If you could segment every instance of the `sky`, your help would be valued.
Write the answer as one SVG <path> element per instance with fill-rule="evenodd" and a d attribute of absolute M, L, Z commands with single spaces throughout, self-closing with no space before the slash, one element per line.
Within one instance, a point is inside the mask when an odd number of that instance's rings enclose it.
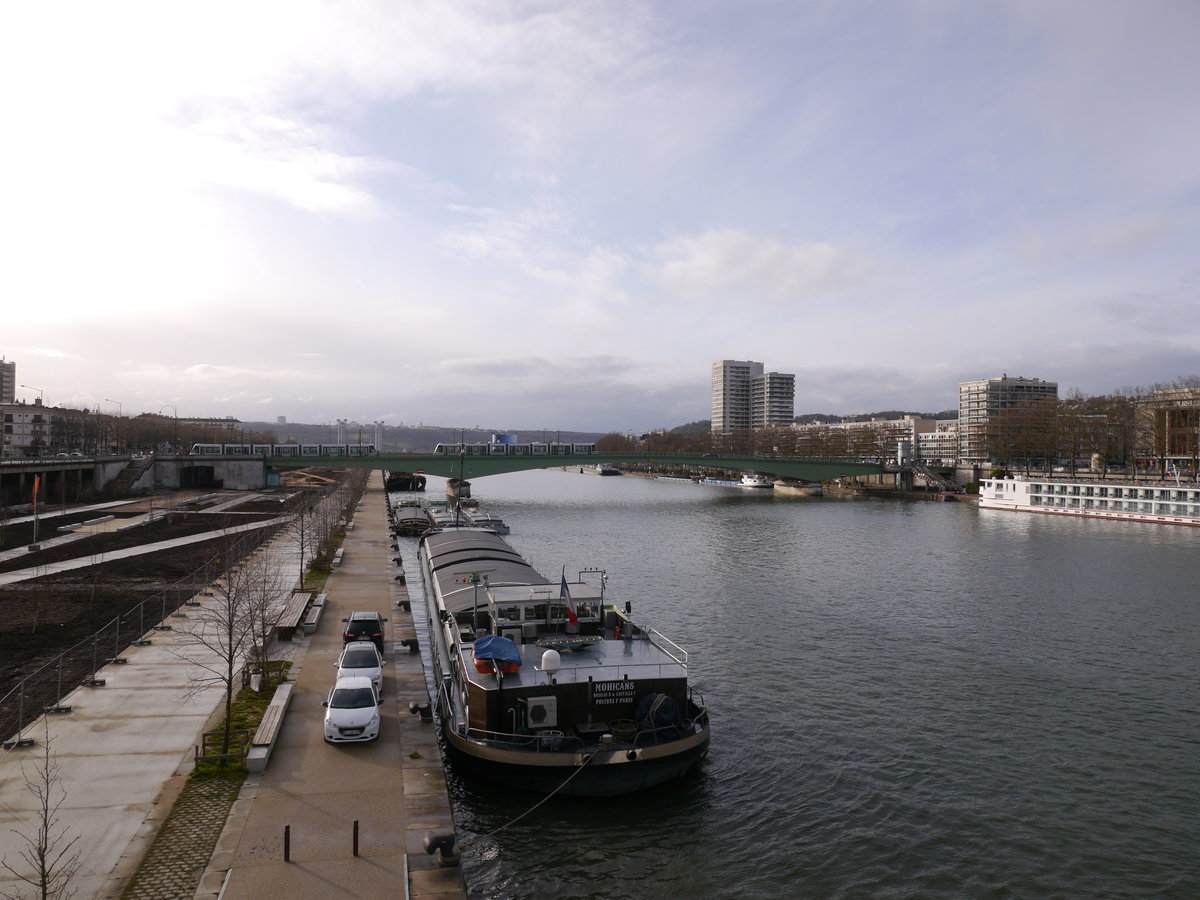
<path fill-rule="evenodd" d="M 18 397 L 103 410 L 319 423 L 337 420 L 493 428 L 640 431 L 709 418 L 712 362 L 751 359 L 796 376 L 796 413 L 954 409 L 959 382 L 1009 373 L 1096 395 L 1200 372 L 1200 5 L 1193 0 L 790 0 L 275 2 L 113 2 L 6 3 L 0 14 L 0 305 L 0 356 L 17 363 Z"/>

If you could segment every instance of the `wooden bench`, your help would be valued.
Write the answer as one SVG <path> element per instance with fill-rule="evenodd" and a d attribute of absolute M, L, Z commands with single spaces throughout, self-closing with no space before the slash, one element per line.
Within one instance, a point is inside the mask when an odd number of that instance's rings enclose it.
<path fill-rule="evenodd" d="M 266 746 L 273 743 L 283 719 L 285 710 L 283 706 L 271 704 L 266 708 L 259 726 L 255 733 L 251 742 L 252 746 Z"/>
<path fill-rule="evenodd" d="M 276 638 L 281 641 L 291 641 L 297 629 L 303 626 L 309 602 L 312 597 L 311 592 L 293 592 L 275 624 Z"/>
<path fill-rule="evenodd" d="M 261 772 L 265 770 L 291 699 L 294 683 L 288 682 L 278 686 L 269 703 L 259 726 L 252 739 L 249 751 L 246 755 L 246 765 L 249 772 Z"/>

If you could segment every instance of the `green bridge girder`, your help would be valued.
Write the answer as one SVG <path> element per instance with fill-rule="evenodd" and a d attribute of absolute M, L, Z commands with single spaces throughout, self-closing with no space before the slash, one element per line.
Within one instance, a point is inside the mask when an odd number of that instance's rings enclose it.
<path fill-rule="evenodd" d="M 606 463 L 620 467 L 632 464 L 679 467 L 684 470 L 700 468 L 755 472 L 780 478 L 808 481 L 827 481 L 838 477 L 879 474 L 885 471 L 883 465 L 855 461 L 675 453 L 599 454 L 577 457 L 549 456 L 468 456 L 462 457 L 415 453 L 365 457 L 267 457 L 268 466 L 280 468 L 307 468 L 314 467 L 347 468 L 353 467 L 394 472 L 418 472 L 449 478 L 476 479 L 493 475 L 536 469 L 571 468 Z"/>

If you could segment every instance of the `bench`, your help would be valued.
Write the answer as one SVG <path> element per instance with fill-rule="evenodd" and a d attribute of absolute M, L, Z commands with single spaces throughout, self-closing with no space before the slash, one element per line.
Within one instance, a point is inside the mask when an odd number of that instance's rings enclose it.
<path fill-rule="evenodd" d="M 339 548 L 334 554 L 330 564 L 332 568 L 337 568 L 341 565 L 343 556 L 343 549 Z"/>
<path fill-rule="evenodd" d="M 293 683 L 289 682 L 278 686 L 269 703 L 260 724 L 251 741 L 251 745 L 246 757 L 247 770 L 253 773 L 265 771 L 292 695 Z"/>
<path fill-rule="evenodd" d="M 275 626 L 276 636 L 279 641 L 291 641 L 297 629 L 301 628 L 305 620 L 307 607 L 312 596 L 309 592 L 298 591 L 293 593 L 281 612 Z"/>
<path fill-rule="evenodd" d="M 322 613 L 327 595 L 322 593 L 315 598 L 304 620 L 303 628 L 305 635 L 315 633 L 320 617 Z"/>

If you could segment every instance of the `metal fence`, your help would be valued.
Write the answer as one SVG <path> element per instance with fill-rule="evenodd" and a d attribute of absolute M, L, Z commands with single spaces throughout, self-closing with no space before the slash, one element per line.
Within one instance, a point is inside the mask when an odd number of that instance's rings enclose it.
<path fill-rule="evenodd" d="M 166 620 L 215 581 L 237 561 L 243 559 L 276 534 L 282 525 L 246 533 L 230 548 L 222 550 L 197 569 L 108 622 L 91 636 L 62 652 L 18 683 L 0 701 L 0 733 L 6 747 L 30 741 L 23 731 L 43 714 L 61 714 L 71 711 L 62 702 L 77 686 L 103 686 L 99 673 L 105 665 L 124 663 L 122 652 L 132 646 L 148 643 L 155 632 L 172 630 Z"/>

